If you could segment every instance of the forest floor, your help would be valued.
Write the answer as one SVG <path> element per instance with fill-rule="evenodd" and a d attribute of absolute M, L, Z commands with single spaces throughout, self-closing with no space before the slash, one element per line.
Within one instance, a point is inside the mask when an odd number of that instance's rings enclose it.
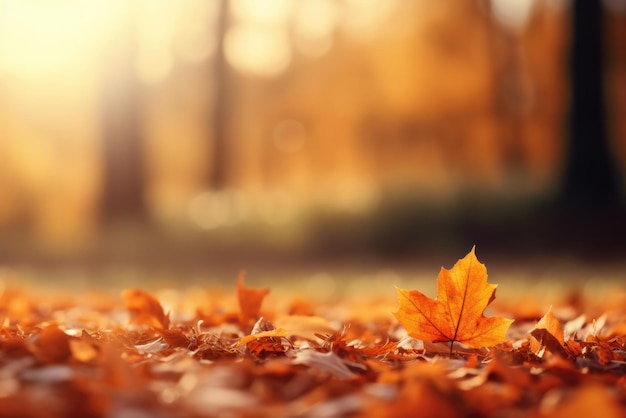
<path fill-rule="evenodd" d="M 489 283 L 499 284 L 493 301 L 485 310 L 485 315 L 514 319 L 503 340 L 495 345 L 469 346 L 458 341 L 436 342 L 413 337 L 395 315 L 401 306 L 397 289 L 416 289 L 432 299 L 437 295 L 437 278 L 442 266 L 448 269 L 463 255 L 437 251 L 405 259 L 359 255 L 307 258 L 295 256 L 259 254 L 237 257 L 227 251 L 204 254 L 191 268 L 171 252 L 160 259 L 151 257 L 65 263 L 44 258 L 35 263 L 6 263 L 0 274 L 0 417 L 62 417 L 66 416 L 147 417 L 244 417 L 529 416 L 534 417 L 591 415 L 618 417 L 626 415 L 626 265 L 621 260 L 584 262 L 575 257 L 503 256 L 476 248 L 477 256 L 487 267 Z"/>
<path fill-rule="evenodd" d="M 36 251 L 37 247 L 12 238 L 0 242 L 0 417 L 235 417 L 481 417 L 626 416 L 626 262 L 621 230 L 624 224 L 610 217 L 598 223 L 559 222 L 550 217 L 503 224 L 493 220 L 452 223 L 436 217 L 420 223 L 395 222 L 399 217 L 390 215 L 389 222 L 363 230 L 365 223 L 321 225 L 319 241 L 303 247 L 288 233 L 272 235 L 263 230 L 256 235 L 275 239 L 269 244 L 255 243 L 250 235 L 184 236 L 124 232 L 77 251 Z M 475 244 L 478 260 L 486 265 L 488 277 L 477 277 L 471 268 L 440 281 L 441 268 L 451 269 Z M 495 336 L 484 330 L 484 315 L 508 326 Z M 454 280 L 465 282 L 467 291 L 457 293 Z M 431 323 L 440 335 L 423 334 Z M 447 299 L 443 311 L 435 305 Z M 491 284 L 499 285 L 492 295 Z"/>

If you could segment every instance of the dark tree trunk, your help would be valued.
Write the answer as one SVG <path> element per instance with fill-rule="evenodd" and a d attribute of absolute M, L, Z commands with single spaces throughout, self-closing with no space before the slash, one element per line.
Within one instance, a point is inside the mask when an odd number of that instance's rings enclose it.
<path fill-rule="evenodd" d="M 225 56 L 224 45 L 224 39 L 230 23 L 229 0 L 219 0 L 219 13 L 216 27 L 217 47 L 213 64 L 214 79 L 213 112 L 210 129 L 212 133 L 213 147 L 211 164 L 209 168 L 208 179 L 209 187 L 218 190 L 227 186 L 228 150 L 230 112 L 231 76 L 229 66 Z"/>
<path fill-rule="evenodd" d="M 135 53 L 134 46 L 128 39 L 133 40 L 132 27 L 132 13 L 126 22 L 129 33 L 126 42 L 127 47 L 114 53 L 109 62 L 107 77 L 104 83 L 102 108 L 103 116 L 103 169 L 102 220 L 105 224 L 142 221 L 146 219 L 146 210 L 144 200 L 144 188 L 145 184 L 143 163 L 142 134 L 139 111 L 139 87 L 133 65 Z"/>
<path fill-rule="evenodd" d="M 110 93 L 106 99 L 105 107 L 104 148 L 104 187 L 102 205 L 102 216 L 105 223 L 123 221 L 136 221 L 145 218 L 144 195 L 144 179 L 143 172 L 140 128 L 138 122 L 136 89 L 131 88 L 127 89 L 120 89 Z M 116 85 L 119 89 L 122 83 Z"/>
<path fill-rule="evenodd" d="M 611 157 L 610 146 L 607 132 L 603 78 L 604 74 L 603 21 L 602 1 L 574 0 L 572 4 L 573 26 L 570 62 L 571 105 L 568 122 L 569 136 L 569 143 L 562 194 L 563 203 L 575 209 L 588 209 L 615 204 L 618 197 L 618 184 L 614 163 Z"/>
<path fill-rule="evenodd" d="M 623 215 L 623 210 L 620 181 L 615 163 L 612 156 L 608 132 L 604 78 L 605 45 L 603 25 L 604 16 L 602 2 L 593 0 L 573 0 L 572 5 L 572 36 L 569 66 L 571 98 L 567 124 L 568 141 L 563 180 L 553 214 L 542 227 L 544 245 L 552 251 L 558 248 L 573 251 L 586 259 L 622 258 L 625 245 L 623 237 L 626 232 L 626 219 Z"/>

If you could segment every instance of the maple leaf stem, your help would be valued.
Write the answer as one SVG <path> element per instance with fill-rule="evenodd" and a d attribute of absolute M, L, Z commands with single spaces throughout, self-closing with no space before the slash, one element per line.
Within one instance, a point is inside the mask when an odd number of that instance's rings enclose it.
<path fill-rule="evenodd" d="M 453 353 L 453 348 L 454 340 L 452 340 L 451 342 L 450 340 L 450 345 L 449 358 L 451 358 Z"/>

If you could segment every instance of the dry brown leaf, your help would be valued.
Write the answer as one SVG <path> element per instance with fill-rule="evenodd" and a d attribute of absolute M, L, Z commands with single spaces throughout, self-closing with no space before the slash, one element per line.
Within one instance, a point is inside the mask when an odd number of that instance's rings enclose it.
<path fill-rule="evenodd" d="M 126 308 L 130 314 L 130 322 L 134 324 L 151 326 L 155 328 L 166 329 L 169 327 L 169 316 L 165 314 L 161 305 L 156 298 L 144 290 L 136 289 L 127 289 L 122 292 L 122 297 L 126 304 Z"/>
<path fill-rule="evenodd" d="M 36 355 L 42 362 L 47 364 L 52 363 L 59 363 L 67 361 L 72 355 L 70 344 L 71 337 L 64 332 L 56 325 L 51 324 L 44 327 L 36 338 L 35 342 L 31 346 Z"/>
<path fill-rule="evenodd" d="M 557 354 L 563 357 L 567 357 L 567 353 L 565 349 L 561 344 L 558 339 L 551 334 L 547 329 L 541 328 L 536 328 L 531 331 L 531 342 L 530 346 L 533 347 L 533 341 L 535 346 L 530 350 L 537 356 L 543 359 L 546 351 L 553 354 Z"/>
<path fill-rule="evenodd" d="M 73 358 L 81 362 L 90 362 L 98 357 L 100 353 L 96 346 L 92 343 L 86 340 L 82 339 L 71 339 L 69 342 L 71 353 Z"/>
<path fill-rule="evenodd" d="M 325 318 L 317 316 L 290 315 L 277 318 L 273 322 L 276 327 L 284 329 L 287 335 L 300 337 L 306 339 L 313 340 L 317 339 L 316 334 L 334 334 L 336 331 Z"/>
<path fill-rule="evenodd" d="M 313 368 L 316 372 L 327 373 L 331 374 L 336 377 L 342 379 L 347 379 L 356 377 L 357 375 L 350 370 L 344 361 L 333 352 L 322 353 L 312 350 L 301 350 L 296 353 L 296 357 L 293 361 L 294 364 L 301 364 Z"/>
<path fill-rule="evenodd" d="M 183 347 L 188 348 L 191 342 L 187 336 L 179 329 L 157 329 L 157 332 L 169 346 L 174 347 Z"/>
<path fill-rule="evenodd" d="M 580 388 L 567 396 L 562 401 L 556 400 L 555 404 L 544 405 L 541 416 L 556 418 L 589 417 L 616 418 L 624 418 L 624 413 L 623 408 L 620 408 L 618 401 L 612 393 L 611 388 L 604 387 L 594 384 L 589 384 Z"/>
<path fill-rule="evenodd" d="M 239 276 L 237 282 L 237 296 L 240 312 L 240 318 L 241 324 L 246 326 L 257 321 L 260 316 L 260 311 L 263 301 L 269 292 L 269 289 L 264 288 L 262 289 L 246 287 L 244 283 L 245 273 L 242 271 Z"/>
<path fill-rule="evenodd" d="M 260 332 L 255 334 L 248 335 L 243 337 L 236 343 L 235 347 L 240 347 L 252 341 L 257 340 L 262 338 L 275 337 L 286 337 L 287 335 L 286 330 L 279 328 L 277 328 L 272 330 Z"/>
<path fill-rule="evenodd" d="M 550 309 L 537 323 L 531 333 L 530 344 L 530 348 L 532 352 L 542 358 L 541 352 L 545 349 L 555 354 L 566 356 L 564 348 L 564 343 L 565 345 L 563 327 L 558 319 L 553 314 Z"/>
<path fill-rule="evenodd" d="M 241 276 L 237 289 L 238 298 L 224 297 L 215 288 L 208 292 L 214 303 L 207 303 L 205 292 L 182 293 L 171 298 L 172 320 L 163 311 L 161 304 L 148 293 L 134 288 L 124 292 L 124 300 L 105 298 L 93 304 L 83 298 L 74 307 L 65 296 L 62 300 L 47 299 L 45 305 L 28 293 L 11 290 L 0 295 L 0 418 L 22 416 L 59 418 L 69 416 L 190 416 L 201 418 L 216 416 L 390 416 L 397 417 L 476 416 L 492 418 L 503 416 L 577 416 L 584 413 L 600 416 L 626 416 L 626 337 L 614 333 L 626 318 L 625 305 L 606 306 L 605 301 L 568 305 L 560 301 L 570 321 L 564 338 L 559 321 L 548 313 L 537 324 L 527 316 L 511 325 L 508 340 L 491 348 L 457 348 L 454 358 L 447 358 L 451 340 L 458 341 L 471 328 L 466 315 L 475 311 L 476 327 L 484 323 L 483 310 L 467 310 L 474 290 L 482 295 L 481 303 L 486 307 L 493 299 L 495 289 L 480 272 L 482 266 L 470 254 L 449 271 L 441 271 L 438 299 L 429 303 L 445 301 L 443 315 L 458 314 L 457 335 L 437 343 L 409 337 L 389 313 L 394 301 L 353 299 L 316 306 L 312 300 L 304 311 L 309 315 L 320 312 L 323 317 L 294 315 L 288 297 L 268 311 L 269 321 L 260 316 L 266 289 L 247 289 Z M 460 308 L 452 303 L 465 279 L 467 296 Z M 134 327 L 119 314 L 124 301 Z M 587 315 L 600 318 L 592 325 L 585 320 Z M 246 320 L 239 304 L 249 309 Z M 24 312 L 26 317 L 14 317 L 14 312 Z"/>

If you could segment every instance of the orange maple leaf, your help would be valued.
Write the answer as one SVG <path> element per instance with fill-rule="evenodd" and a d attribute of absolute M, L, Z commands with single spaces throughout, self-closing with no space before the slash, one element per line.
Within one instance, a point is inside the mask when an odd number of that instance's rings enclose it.
<path fill-rule="evenodd" d="M 469 254 L 459 261 L 449 270 L 442 268 L 437 279 L 438 294 L 435 300 L 429 298 L 417 290 L 406 290 L 397 288 L 400 304 L 400 308 L 394 315 L 412 337 L 430 342 L 451 342 L 451 351 L 454 342 L 458 342 L 472 348 L 489 347 L 506 341 L 505 333 L 513 320 L 499 317 L 485 317 L 482 312 L 495 298 L 496 285 L 487 283 L 487 271 L 485 265 L 479 262 L 475 255 L 475 246 Z"/>

